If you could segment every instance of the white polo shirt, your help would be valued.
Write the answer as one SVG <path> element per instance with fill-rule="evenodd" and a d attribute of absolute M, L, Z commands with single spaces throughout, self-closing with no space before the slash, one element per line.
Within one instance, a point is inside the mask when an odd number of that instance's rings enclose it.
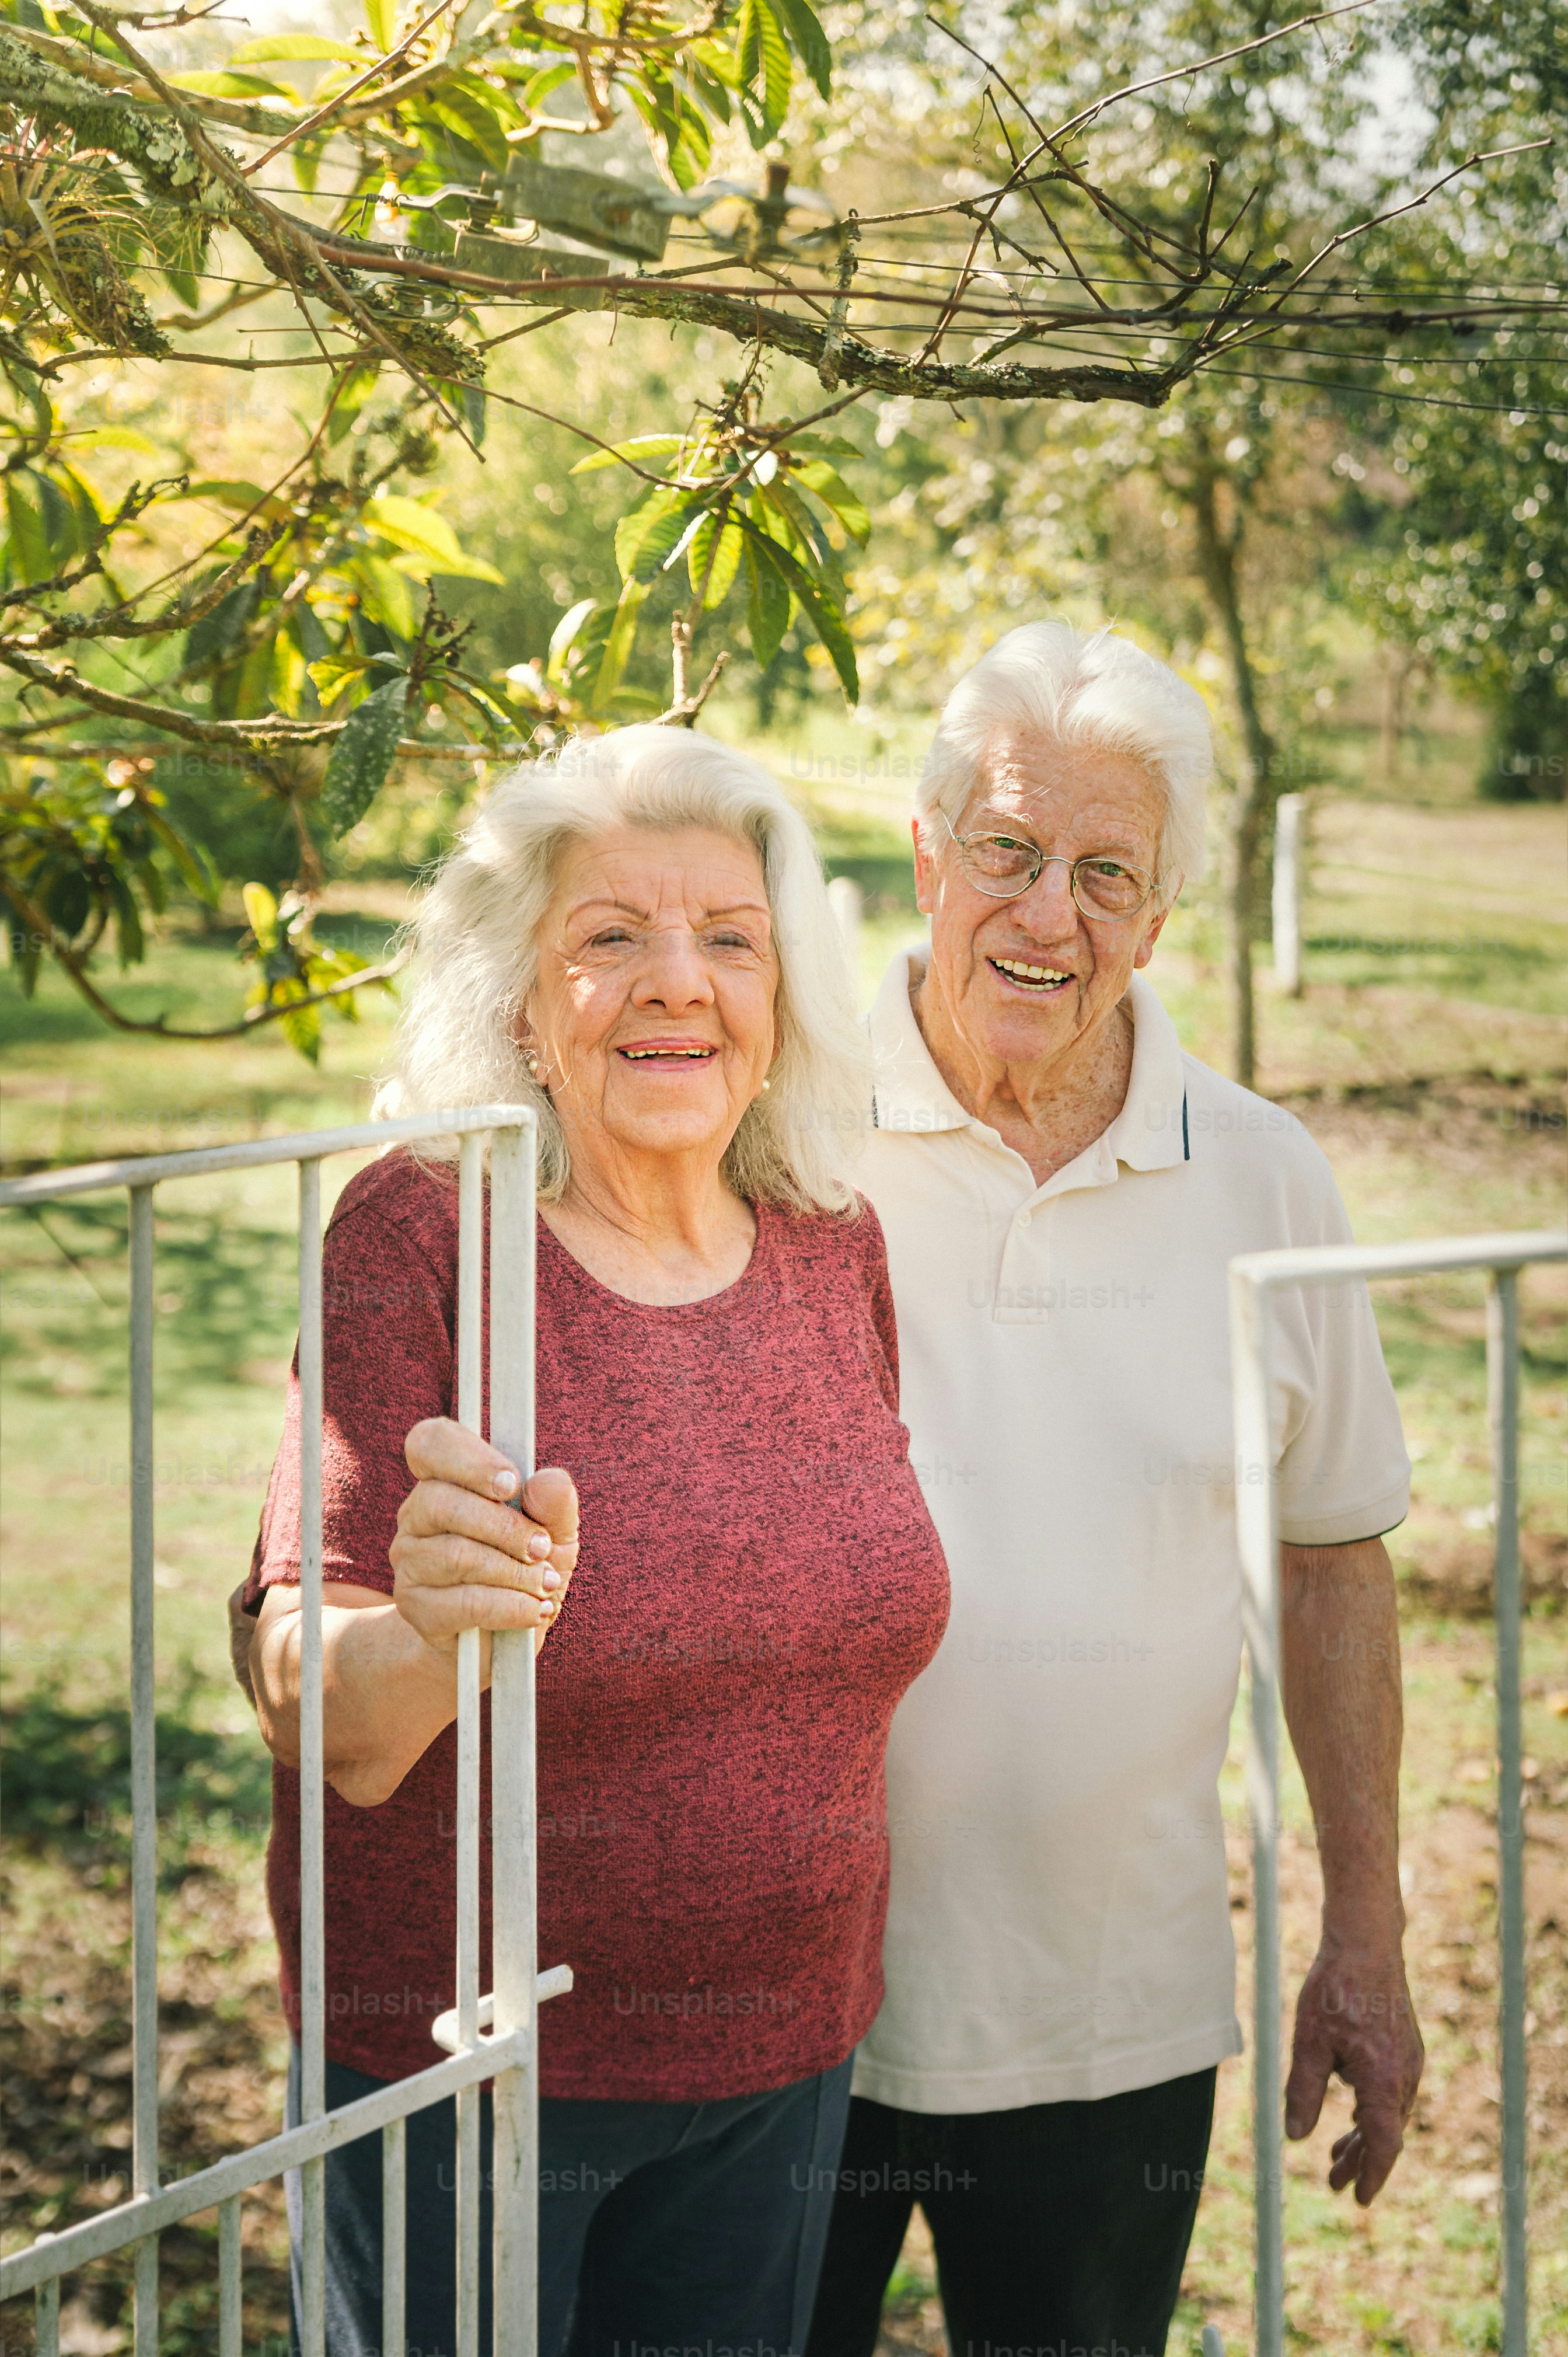
<path fill-rule="evenodd" d="M 1239 1252 L 1348 1240 L 1348 1223 L 1326 1159 L 1296 1119 L 1186 1056 L 1153 986 L 1133 977 L 1134 1057 L 1125 1105 L 1104 1134 L 1046 1183 L 946 1089 L 913 1018 L 907 952 L 889 969 L 870 1020 L 877 1063 L 875 1126 L 859 1176 L 887 1235 L 910 1453 L 949 1558 L 952 1612 L 940 1652 L 898 1706 L 886 1761 L 892 1858 L 884 2006 L 856 2060 L 854 2092 L 907 2110 L 964 2113 L 1113 2094 L 1203 2069 L 1240 2049 L 1219 1794 L 1241 1647 L 1226 1265 Z M 1276 1461 L 1283 1537 L 1302 1544 L 1344 1543 L 1390 1530 L 1407 1512 L 1409 1463 L 1366 1287 L 1339 1285 L 1274 1296 Z"/>

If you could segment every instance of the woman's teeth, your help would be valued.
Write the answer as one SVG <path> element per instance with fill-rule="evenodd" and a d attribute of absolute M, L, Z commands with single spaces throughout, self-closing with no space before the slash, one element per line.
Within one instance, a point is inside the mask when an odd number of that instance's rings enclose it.
<path fill-rule="evenodd" d="M 997 971 L 1015 983 L 1039 989 L 1053 988 L 1071 979 L 1069 974 L 1059 970 L 1010 959 L 993 958 L 989 961 Z"/>
<path fill-rule="evenodd" d="M 619 1051 L 627 1060 L 707 1060 L 714 1051 L 707 1048 L 675 1048 L 651 1047 L 641 1049 L 627 1049 Z"/>

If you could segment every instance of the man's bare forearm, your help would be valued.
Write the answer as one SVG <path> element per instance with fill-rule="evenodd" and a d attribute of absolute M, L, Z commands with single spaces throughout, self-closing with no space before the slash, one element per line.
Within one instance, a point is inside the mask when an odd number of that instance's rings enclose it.
<path fill-rule="evenodd" d="M 1398 1781 L 1402 1733 L 1402 1705 L 1396 1597 L 1391 1566 L 1380 1537 L 1332 1547 L 1284 1546 L 1282 1552 L 1282 1671 L 1286 1720 L 1311 1803 L 1323 1877 L 1325 1930 L 1359 1943 L 1400 1940 L 1404 1920 L 1398 1877 Z"/>

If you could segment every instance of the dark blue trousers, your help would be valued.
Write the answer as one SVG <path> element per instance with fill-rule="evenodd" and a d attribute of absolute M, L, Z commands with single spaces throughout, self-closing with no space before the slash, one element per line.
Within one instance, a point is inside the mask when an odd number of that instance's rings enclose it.
<path fill-rule="evenodd" d="M 541 2104 L 540 2357 L 640 2357 L 670 2347 L 747 2349 L 751 2357 L 803 2357 L 823 2252 L 849 2100 L 850 2061 L 780 2091 L 693 2104 L 543 2100 Z M 407 2135 L 407 2357 L 455 2357 L 456 2106 L 449 2101 L 409 2116 Z M 381 2357 L 381 2137 L 372 2135 L 328 2157 L 325 2169 L 328 2357 Z M 486 2094 L 481 2114 L 481 2357 L 490 2352 L 492 2105 Z M 382 2082 L 328 2061 L 326 2099 L 332 2109 L 375 2092 Z M 297 2172 L 286 2179 L 294 2285 L 294 2357 L 298 2357 L 300 2215 Z M 298 2051 L 289 2066 L 288 2120 L 299 2118 Z"/>

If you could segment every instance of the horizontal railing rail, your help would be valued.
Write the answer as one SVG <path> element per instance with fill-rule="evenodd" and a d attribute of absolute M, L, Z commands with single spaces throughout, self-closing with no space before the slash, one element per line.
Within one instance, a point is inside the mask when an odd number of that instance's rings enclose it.
<path fill-rule="evenodd" d="M 1520 1658 L 1521 1595 L 1519 1539 L 1519 1272 L 1529 1265 L 1568 1260 L 1568 1232 L 1488 1234 L 1387 1246 L 1324 1246 L 1256 1253 L 1231 1260 L 1230 1273 L 1235 1436 L 1238 1467 L 1271 1468 L 1275 1461 L 1271 1396 L 1270 1297 L 1286 1287 L 1476 1270 L 1488 1277 L 1487 1346 L 1496 1531 L 1494 1567 L 1498 1712 L 1501 2081 L 1502 2357 L 1526 2357 L 1528 2336 L 1528 2218 Z M 1278 1857 L 1280 1658 L 1279 1536 L 1275 1484 L 1267 1479 L 1237 1483 L 1237 1511 L 1250 1695 L 1247 1786 L 1251 1825 L 1254 1907 L 1253 2128 L 1255 2198 L 1255 2329 L 1257 2357 L 1283 2357 L 1285 2329 Z M 1219 2335 L 1206 2328 L 1205 2357 L 1221 2357 Z"/>
<path fill-rule="evenodd" d="M 60 2278 L 124 2249 L 134 2252 L 134 2357 L 157 2357 L 159 2233 L 214 2207 L 220 2224 L 218 2357 L 241 2357 L 242 2196 L 285 2171 L 300 2173 L 301 2357 L 325 2357 L 325 2167 L 328 2154 L 379 2131 L 383 2143 L 382 2357 L 404 2357 L 406 2119 L 435 2103 L 456 2100 L 457 2357 L 479 2357 L 480 2086 L 494 2082 L 494 2357 L 534 2357 L 537 2344 L 537 2004 L 571 1986 L 569 1967 L 537 1971 L 533 1642 L 531 1631 L 496 1632 L 491 1648 L 491 1847 L 494 1989 L 479 1995 L 481 1638 L 475 1629 L 458 1637 L 456 2007 L 435 2023 L 447 2059 L 336 2111 L 326 2104 L 324 1773 L 322 1668 L 322 1160 L 338 1155 L 458 1137 L 457 1421 L 481 1427 L 484 1165 L 489 1165 L 489 1437 L 526 1478 L 532 1473 L 536 1123 L 531 1107 L 495 1104 L 36 1173 L 0 1184 L 0 1207 L 22 1208 L 111 1189 L 127 1190 L 130 1279 L 133 2158 L 130 2200 L 0 2261 L 0 2298 L 36 2292 L 38 2357 L 59 2357 Z M 159 2174 L 155 1695 L 154 1436 L 155 1189 L 162 1183 L 287 1163 L 297 1165 L 301 1533 L 300 1782 L 300 2122 L 169 2186 Z"/>

